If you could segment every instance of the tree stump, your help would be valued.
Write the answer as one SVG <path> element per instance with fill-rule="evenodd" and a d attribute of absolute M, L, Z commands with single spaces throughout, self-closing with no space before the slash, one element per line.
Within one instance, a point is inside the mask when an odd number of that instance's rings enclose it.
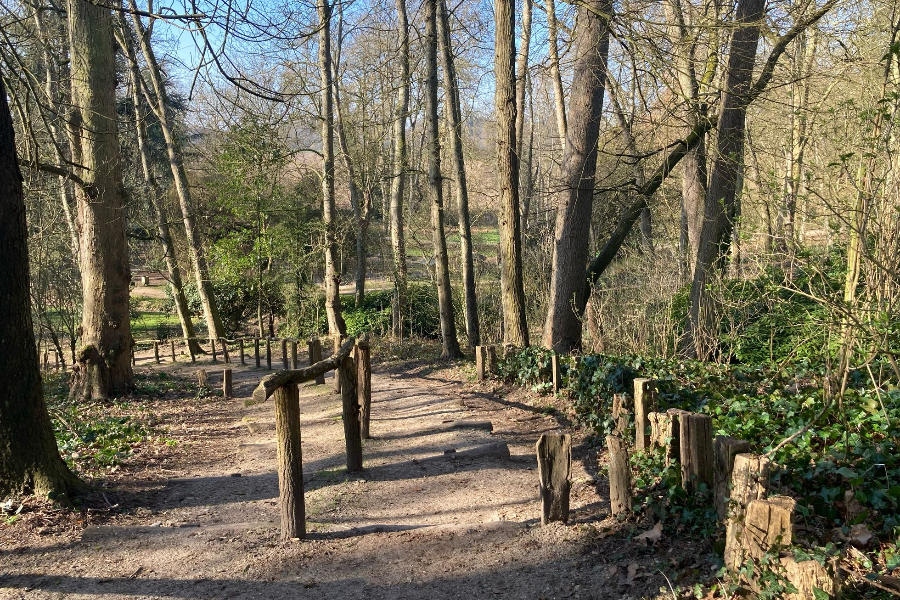
<path fill-rule="evenodd" d="M 715 504 L 719 520 L 724 522 L 727 517 L 727 501 L 729 497 L 735 458 L 738 454 L 749 452 L 750 448 L 749 442 L 728 436 L 717 436 L 714 441 L 715 466 L 714 470 Z"/>
<path fill-rule="evenodd" d="M 358 341 L 356 348 L 357 352 L 356 363 L 358 379 L 358 390 L 360 409 L 360 433 L 362 439 L 370 439 L 370 433 L 371 389 L 371 359 L 369 342 L 365 341 Z"/>
<path fill-rule="evenodd" d="M 202 389 L 208 388 L 208 378 L 207 373 L 205 369 L 201 369 L 197 371 L 198 387 Z"/>
<path fill-rule="evenodd" d="M 281 339 L 281 349 L 283 369 L 285 370 L 289 370 L 289 359 L 287 343 L 287 339 Z"/>
<path fill-rule="evenodd" d="M 196 357 L 193 346 L 192 346 L 190 338 L 185 338 L 185 342 L 186 348 L 190 356 L 192 364 L 196 362 Z"/>
<path fill-rule="evenodd" d="M 542 434 L 536 444 L 536 450 L 542 508 L 541 523 L 545 524 L 555 521 L 568 522 L 570 507 L 571 440 L 571 436 L 567 434 Z"/>
<path fill-rule="evenodd" d="M 740 542 L 743 558 L 761 559 L 768 552 L 775 551 L 779 548 L 790 546 L 792 542 L 792 521 L 795 502 L 792 498 L 784 496 L 774 496 L 768 499 L 751 501 L 747 506 L 742 534 Z"/>
<path fill-rule="evenodd" d="M 223 372 L 223 396 L 226 398 L 233 398 L 232 391 L 232 369 L 226 368 Z"/>
<path fill-rule="evenodd" d="M 816 560 L 798 561 L 791 557 L 780 558 L 780 563 L 784 570 L 786 579 L 792 583 L 797 589 L 798 593 L 785 595 L 785 600 L 816 600 L 816 589 L 826 593 L 830 597 L 834 598 L 838 597 L 840 590 L 840 580 Z M 836 567 L 831 565 L 835 573 Z"/>
<path fill-rule="evenodd" d="M 771 462 L 764 457 L 747 454 L 738 454 L 734 460 L 726 534 L 726 544 L 724 558 L 726 566 L 730 569 L 738 569 L 743 562 L 742 541 L 746 509 L 751 501 L 764 499 L 768 492 Z"/>
<path fill-rule="evenodd" d="M 317 338 L 313 338 L 308 341 L 309 366 L 311 366 L 322 360 L 322 351 L 321 340 Z M 325 377 L 323 373 L 315 378 L 315 384 L 320 385 L 325 383 Z"/>
<path fill-rule="evenodd" d="M 261 365 L 260 348 L 260 342 L 259 338 L 254 338 L 255 360 L 255 365 L 258 369 Z"/>
<path fill-rule="evenodd" d="M 342 335 L 333 335 L 333 349 L 334 353 L 337 353 L 344 340 L 347 339 Z M 336 393 L 340 393 L 342 383 L 337 371 L 335 371 L 335 376 L 333 382 L 333 391 Z"/>
<path fill-rule="evenodd" d="M 621 394 L 614 394 L 613 399 L 612 415 L 614 422 L 614 435 L 622 437 L 628 431 L 629 427 L 629 416 L 630 414 L 628 398 Z"/>
<path fill-rule="evenodd" d="M 228 348 L 227 342 L 224 338 L 220 340 L 224 361 L 226 364 L 230 364 L 230 356 Z"/>
<path fill-rule="evenodd" d="M 267 369 L 270 370 L 272 369 L 272 356 L 271 339 L 267 338 L 266 341 L 266 361 Z"/>
<path fill-rule="evenodd" d="M 161 364 L 161 360 L 159 352 L 159 342 L 157 341 L 153 341 L 154 357 L 155 361 L 157 364 Z"/>
<path fill-rule="evenodd" d="M 171 353 L 171 357 L 173 364 L 177 361 L 176 357 L 176 353 L 175 344 L 174 340 L 170 340 Z"/>
<path fill-rule="evenodd" d="M 611 515 L 616 516 L 630 514 L 632 506 L 631 474 L 628 450 L 623 440 L 616 436 L 607 436 L 606 441 L 609 453 L 609 479 Z"/>
<path fill-rule="evenodd" d="M 651 438 L 649 414 L 656 408 L 656 394 L 655 383 L 653 380 L 645 378 L 636 378 L 634 381 L 634 408 L 635 430 L 635 451 L 649 450 L 651 447 Z"/>
<path fill-rule="evenodd" d="M 357 385 L 358 379 L 355 362 L 352 356 L 348 356 L 342 363 L 339 369 L 335 374 L 340 381 L 345 439 L 347 470 L 351 472 L 362 471 L 362 449 L 360 431 L 359 407 Z"/>
<path fill-rule="evenodd" d="M 277 438 L 277 457 L 279 488 L 279 503 L 281 522 L 281 540 L 286 541 L 297 538 L 304 538 L 306 534 L 304 489 L 303 480 L 300 421 L 298 389 L 296 385 L 287 385 L 277 389 L 274 394 L 276 440 Z"/>
<path fill-rule="evenodd" d="M 217 352 L 216 343 L 215 339 L 209 339 L 209 340 L 211 347 L 212 361 L 213 363 L 217 362 Z"/>
<path fill-rule="evenodd" d="M 299 368 L 298 357 L 298 344 L 296 340 L 293 340 L 290 342 L 291 346 L 291 369 L 296 370 Z"/>
<path fill-rule="evenodd" d="M 687 492 L 699 490 L 700 484 L 704 484 L 708 490 L 712 490 L 714 483 L 714 461 L 713 454 L 712 421 L 711 416 L 686 412 L 681 414 L 679 419 L 680 451 L 682 485 Z"/>
<path fill-rule="evenodd" d="M 560 391 L 562 384 L 562 378 L 560 364 L 560 356 L 554 353 L 551 357 L 552 388 L 553 393 Z"/>
<path fill-rule="evenodd" d="M 241 365 L 246 365 L 246 361 L 244 343 L 243 337 L 238 340 L 239 344 L 239 348 L 240 360 Z"/>

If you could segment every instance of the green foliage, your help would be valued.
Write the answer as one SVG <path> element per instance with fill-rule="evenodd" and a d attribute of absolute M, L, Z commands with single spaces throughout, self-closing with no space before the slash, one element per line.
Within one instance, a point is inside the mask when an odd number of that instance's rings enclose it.
<path fill-rule="evenodd" d="M 278 282 L 270 279 L 264 280 L 261 289 L 258 281 L 253 279 L 245 279 L 234 281 L 213 281 L 213 293 L 223 325 L 229 335 L 242 331 L 248 320 L 256 315 L 259 301 L 260 288 L 262 291 L 262 297 L 264 317 L 271 312 L 276 315 L 283 314 L 284 306 L 281 288 Z M 195 282 L 184 284 L 184 291 L 191 314 L 196 317 L 203 317 L 202 306 Z"/>

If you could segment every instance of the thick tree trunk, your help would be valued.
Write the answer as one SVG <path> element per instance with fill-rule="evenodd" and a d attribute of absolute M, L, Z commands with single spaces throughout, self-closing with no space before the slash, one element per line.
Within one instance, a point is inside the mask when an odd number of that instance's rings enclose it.
<path fill-rule="evenodd" d="M 588 255 L 588 228 L 590 224 L 597 157 L 597 145 L 605 88 L 606 66 L 609 44 L 609 24 L 612 8 L 610 0 L 591 0 L 579 8 L 579 21 L 581 28 L 576 41 L 576 58 L 570 102 L 568 131 L 557 195 L 558 208 L 553 252 L 550 296 L 543 340 L 545 346 L 557 352 L 568 352 L 581 346 L 582 324 L 580 317 L 587 302 L 585 272 Z"/>
<path fill-rule="evenodd" d="M 117 133 L 115 85 L 116 72 L 112 15 L 109 9 L 78 0 L 69 0 L 68 8 L 71 66 L 72 104 L 81 124 L 76 143 L 80 150 L 80 165 L 76 173 L 88 184 L 76 191 L 80 232 L 80 250 L 83 297 L 81 336 L 83 349 L 93 348 L 93 354 L 82 351 L 81 356 L 94 355 L 98 360 L 81 360 L 75 367 L 72 389 L 73 397 L 95 398 L 128 393 L 133 387 L 131 352 L 133 341 L 130 328 L 129 299 L 130 274 L 126 236 L 124 198 Z"/>
<path fill-rule="evenodd" d="M 402 337 L 402 326 L 407 294 L 407 269 L 405 245 L 403 203 L 407 159 L 406 136 L 406 122 L 409 109 L 410 77 L 409 36 L 406 6 L 406 0 L 396 0 L 398 37 L 400 42 L 399 53 L 399 70 L 400 80 L 393 132 L 392 176 L 390 190 L 390 229 L 394 276 L 396 291 L 396 305 L 394 309 L 393 330 L 395 337 Z"/>
<path fill-rule="evenodd" d="M 322 179 L 323 201 L 323 220 L 325 228 L 325 307 L 330 335 L 346 335 L 346 325 L 342 315 L 340 292 L 340 274 L 337 269 L 338 259 L 338 252 L 334 178 L 334 119 L 332 87 L 331 31 L 330 23 L 332 9 L 327 0 L 317 0 L 317 9 L 319 20 L 319 64 L 322 90 L 321 99 L 323 174 Z"/>
<path fill-rule="evenodd" d="M 449 272 L 448 257 L 444 227 L 443 187 L 441 174 L 438 107 L 437 56 L 438 37 L 437 32 L 437 4 L 440 0 L 425 0 L 426 36 L 425 44 L 426 88 L 425 93 L 426 107 L 425 111 L 429 186 L 433 235 L 433 245 L 442 339 L 442 358 L 460 358 L 462 354 L 457 340 Z"/>
<path fill-rule="evenodd" d="M 695 357 L 706 358 L 715 353 L 716 341 L 714 318 L 715 306 L 707 291 L 707 286 L 716 271 L 721 272 L 730 245 L 736 194 L 744 142 L 746 109 L 751 99 L 752 79 L 762 17 L 766 0 L 740 0 L 737 9 L 736 22 L 738 27 L 734 33 L 730 47 L 728 68 L 718 128 L 716 155 L 706 199 L 703 223 L 691 289 L 691 305 L 688 327 L 687 353 Z"/>
<path fill-rule="evenodd" d="M 27 226 L 21 175 L 16 154 L 14 132 L 4 84 L 0 76 L 0 315 L 0 338 L 6 354 L 0 364 L 0 381 L 4 382 L 0 396 L 0 499 L 13 495 L 35 493 L 67 504 L 67 495 L 80 487 L 80 483 L 69 471 L 60 457 L 44 399 L 37 350 L 34 340 L 31 308 Z"/>
<path fill-rule="evenodd" d="M 185 229 L 189 254 L 206 323 L 209 337 L 213 339 L 219 339 L 225 335 L 215 298 L 204 249 L 195 217 L 193 202 L 181 151 L 166 109 L 169 105 L 167 92 L 150 39 L 153 21 L 150 22 L 151 29 L 145 30 L 140 17 L 132 12 L 132 20 L 147 67 L 154 97 L 147 99 L 160 125 L 164 136 L 169 164 L 178 197 Z M 136 1 L 130 0 L 130 5 L 133 11 L 137 11 Z"/>
<path fill-rule="evenodd" d="M 519 189 L 519 163 L 517 151 L 516 132 L 515 48 L 514 35 L 515 27 L 514 4 L 512 0 L 495 0 L 495 108 L 497 115 L 498 188 L 500 197 L 500 231 L 501 299 L 503 311 L 504 342 L 519 347 L 529 346 L 529 337 L 526 318 L 522 265 L 522 248 L 520 228 Z"/>
<path fill-rule="evenodd" d="M 471 230 L 468 200 L 468 191 L 462 141 L 462 120 L 457 77 L 451 43 L 449 17 L 445 0 L 438 0 L 439 18 L 438 24 L 446 99 L 444 107 L 445 118 L 449 135 L 451 161 L 455 180 L 454 185 L 459 216 L 460 256 L 465 304 L 466 330 L 469 346 L 474 348 L 480 344 L 480 334 Z"/>
<path fill-rule="evenodd" d="M 546 0 L 546 5 L 548 33 L 548 52 L 551 78 L 553 85 L 555 114 L 560 143 L 565 146 L 567 135 L 567 122 L 564 91 L 560 72 L 558 46 L 558 33 L 555 4 L 555 0 Z"/>

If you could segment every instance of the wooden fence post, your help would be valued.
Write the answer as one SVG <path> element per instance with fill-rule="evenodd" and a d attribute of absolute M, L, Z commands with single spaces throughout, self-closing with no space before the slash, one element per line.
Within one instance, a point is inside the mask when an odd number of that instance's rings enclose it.
<path fill-rule="evenodd" d="M 156 363 L 157 364 L 161 364 L 161 361 L 159 351 L 159 342 L 156 340 L 153 341 L 154 359 Z"/>
<path fill-rule="evenodd" d="M 291 368 L 296 371 L 299 367 L 298 360 L 298 344 L 296 340 L 293 340 L 290 342 L 291 346 Z"/>
<path fill-rule="evenodd" d="M 266 337 L 266 359 L 267 369 L 272 370 L 272 358 L 271 339 Z"/>
<path fill-rule="evenodd" d="M 241 365 L 246 365 L 246 361 L 244 344 L 244 340 L 245 339 L 241 338 L 237 341 L 239 342 L 239 347 L 240 361 Z"/>
<path fill-rule="evenodd" d="M 136 353 L 135 348 L 136 344 L 132 344 L 131 350 L 132 360 L 132 364 L 136 366 Z M 46 354 L 45 355 L 45 370 L 49 365 L 49 361 Z"/>
<path fill-rule="evenodd" d="M 357 352 L 357 364 L 358 386 L 360 410 L 360 431 L 362 439 L 370 439 L 370 433 L 371 389 L 371 369 L 370 346 L 368 341 L 359 341 L 356 348 Z"/>
<path fill-rule="evenodd" d="M 208 378 L 207 373 L 205 369 L 200 369 L 197 371 L 198 387 L 202 389 L 208 387 Z"/>
<path fill-rule="evenodd" d="M 480 345 L 475 347 L 476 367 L 476 381 L 484 381 L 486 377 L 486 355 L 485 346 Z"/>
<path fill-rule="evenodd" d="M 335 334 L 333 337 L 333 343 L 334 353 L 337 353 L 345 338 L 339 334 Z M 336 394 L 340 392 L 342 383 L 337 371 L 335 371 L 335 375 L 333 383 L 333 390 Z"/>
<path fill-rule="evenodd" d="M 625 435 L 629 428 L 629 416 L 631 412 L 629 405 L 629 400 L 627 396 L 623 394 L 613 394 L 612 414 L 613 420 L 615 424 L 614 429 L 614 435 L 619 436 Z"/>
<path fill-rule="evenodd" d="M 59 351 L 58 350 L 54 350 L 55 366 L 55 370 L 59 371 L 60 367 L 61 361 L 61 356 Z"/>
<path fill-rule="evenodd" d="M 302 539 L 306 536 L 305 507 L 303 479 L 298 388 L 295 384 L 278 387 L 274 394 L 276 435 L 281 525 L 281 540 L 286 541 L 298 538 Z"/>
<path fill-rule="evenodd" d="M 571 436 L 567 434 L 542 434 L 535 446 L 538 465 L 542 511 L 541 521 L 543 525 L 555 521 L 567 522 L 569 518 L 570 506 L 571 443 Z"/>
<path fill-rule="evenodd" d="M 311 366 L 322 360 L 322 351 L 321 340 L 318 338 L 313 338 L 308 341 L 309 366 Z M 315 378 L 315 384 L 320 385 L 325 383 L 325 377 L 323 373 Z"/>
<path fill-rule="evenodd" d="M 687 492 L 696 491 L 701 483 L 705 484 L 708 490 L 712 490 L 714 485 L 714 461 L 713 454 L 712 421 L 711 416 L 686 412 L 680 415 L 679 433 L 680 437 L 680 453 L 682 486 Z"/>
<path fill-rule="evenodd" d="M 560 356 L 554 353 L 551 357 L 552 388 L 553 393 L 560 391 L 562 384 L 562 378 L 560 364 Z"/>
<path fill-rule="evenodd" d="M 232 369 L 226 368 L 223 372 L 223 396 L 226 398 L 232 398 Z"/>
<path fill-rule="evenodd" d="M 611 514 L 614 516 L 631 514 L 632 506 L 631 472 L 627 447 L 622 439 L 616 436 L 607 436 L 606 441 L 609 454 L 609 478 Z"/>
<path fill-rule="evenodd" d="M 172 361 L 173 363 L 177 362 L 175 344 L 174 339 L 172 339 L 171 341 L 170 339 L 171 355 Z"/>
<path fill-rule="evenodd" d="M 260 351 L 260 342 L 259 338 L 254 338 L 255 363 L 256 368 L 259 368 L 261 366 Z"/>
<path fill-rule="evenodd" d="M 651 446 L 650 424 L 649 415 L 651 411 L 655 410 L 656 400 L 655 381 L 645 378 L 636 378 L 634 381 L 634 408 L 635 430 L 635 451 L 639 451 L 648 450 Z"/>
<path fill-rule="evenodd" d="M 288 371 L 289 367 L 289 359 L 287 343 L 287 339 L 281 339 L 281 348 L 283 369 Z"/>
<path fill-rule="evenodd" d="M 723 523 L 727 516 L 727 500 L 730 494 L 729 489 L 731 482 L 735 459 L 738 454 L 750 452 L 749 442 L 728 436 L 716 436 L 714 443 L 714 450 L 715 464 L 714 471 L 715 493 L 715 505 L 719 520 Z"/>
<path fill-rule="evenodd" d="M 223 338 L 224 339 L 220 339 L 224 360 L 226 364 L 230 364 L 230 356 L 227 343 L 227 340 Z"/>
<path fill-rule="evenodd" d="M 196 362 L 196 357 L 190 338 L 185 338 L 185 342 L 186 348 L 189 354 L 190 354 L 191 362 L 194 363 Z"/>
<path fill-rule="evenodd" d="M 347 471 L 352 472 L 362 471 L 362 449 L 360 433 L 360 422 L 359 417 L 360 411 L 357 388 L 358 377 L 356 371 L 356 365 L 352 356 L 348 356 L 335 374 L 339 380 L 342 398 L 343 417 L 345 440 Z"/>
<path fill-rule="evenodd" d="M 209 341 L 211 346 L 212 360 L 213 363 L 217 362 L 217 357 L 216 340 L 211 338 Z"/>
<path fill-rule="evenodd" d="M 724 558 L 726 566 L 732 569 L 739 568 L 743 561 L 741 546 L 741 540 L 743 536 L 745 511 L 751 501 L 764 499 L 768 494 L 771 463 L 766 457 L 749 454 L 738 454 L 734 460 L 730 498 L 728 509 L 728 519 L 726 531 L 726 544 Z"/>

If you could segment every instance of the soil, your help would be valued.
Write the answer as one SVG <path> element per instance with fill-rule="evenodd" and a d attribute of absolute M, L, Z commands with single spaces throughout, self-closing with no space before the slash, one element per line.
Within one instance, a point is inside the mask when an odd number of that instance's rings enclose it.
<path fill-rule="evenodd" d="M 235 399 L 174 394 L 153 400 L 150 409 L 174 445 L 152 444 L 93 483 L 97 491 L 85 498 L 79 511 L 32 509 L 11 525 L 0 522 L 0 598 L 204 599 L 245 598 L 389 599 L 400 598 L 596 598 L 678 597 L 670 590 L 710 578 L 710 543 L 666 537 L 650 548 L 629 540 L 653 523 L 623 523 L 609 517 L 608 492 L 592 442 L 568 422 L 562 401 L 504 387 L 495 382 L 473 383 L 474 368 L 470 364 L 416 362 L 376 366 L 373 376 L 372 437 L 363 445 L 365 469 L 361 474 L 346 473 L 340 399 L 329 376 L 325 385 L 304 385 L 300 393 L 308 539 L 280 542 L 274 420 L 272 401 L 253 405 L 249 399 L 264 370 L 234 364 Z M 541 526 L 534 444 L 542 432 L 573 433 L 572 511 L 570 523 Z M 192 380 L 198 364 L 155 365 L 144 355 L 138 369 L 165 370 Z M 491 450 L 497 442 L 509 446 L 509 459 L 490 451 L 467 456 L 465 450 Z M 490 421 L 493 431 L 458 427 L 461 421 Z M 211 386 L 220 385 L 222 364 L 208 365 Z"/>

